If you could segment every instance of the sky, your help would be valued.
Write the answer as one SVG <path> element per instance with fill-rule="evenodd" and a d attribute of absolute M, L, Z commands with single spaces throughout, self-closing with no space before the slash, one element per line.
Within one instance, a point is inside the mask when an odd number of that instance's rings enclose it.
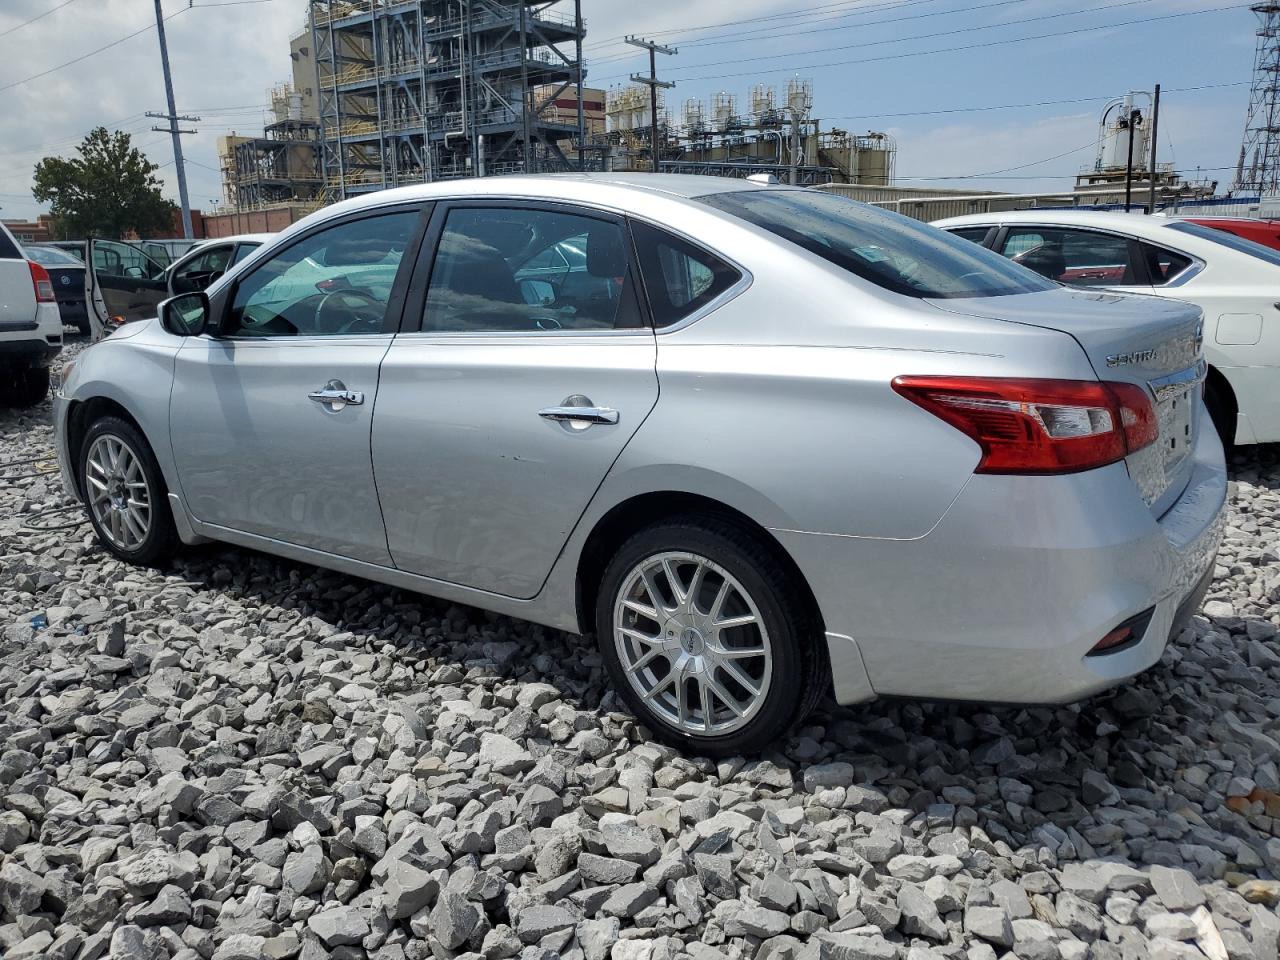
<path fill-rule="evenodd" d="M 1109 98 L 1163 84 L 1157 159 L 1230 185 L 1247 109 L 1257 23 L 1247 4 L 1213 0 L 695 0 L 585 0 L 587 84 L 606 88 L 625 83 L 630 72 L 647 69 L 647 54 L 622 42 L 631 33 L 677 47 L 676 55 L 659 57 L 659 75 L 678 84 L 667 95 L 670 108 L 723 91 L 736 94 L 743 113 L 753 84 L 768 83 L 783 90 L 791 76 L 812 80 L 815 112 L 826 128 L 885 132 L 896 138 L 898 183 L 1023 192 L 1068 189 L 1076 172 L 1094 160 L 1101 108 Z M 126 131 L 160 169 L 166 196 L 178 198 L 170 138 L 143 114 L 166 109 L 152 0 L 0 0 L 0 218 L 30 218 L 42 209 L 30 196 L 32 168 L 45 155 L 71 156 L 83 135 L 97 125 Z M 307 0 L 162 0 L 178 111 L 202 118 L 183 142 L 192 205 L 207 210 L 221 197 L 215 139 L 226 132 L 261 130 L 268 88 L 290 78 L 289 38 L 301 29 Z"/>

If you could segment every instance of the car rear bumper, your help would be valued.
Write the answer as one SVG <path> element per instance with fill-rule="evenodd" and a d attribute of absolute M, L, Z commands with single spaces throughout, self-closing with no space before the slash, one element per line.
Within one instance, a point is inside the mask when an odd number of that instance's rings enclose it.
<path fill-rule="evenodd" d="M 1122 463 L 1085 473 L 1056 477 L 974 476 L 934 529 L 914 540 L 876 540 L 781 530 L 773 531 L 807 577 L 825 621 L 838 701 L 855 702 L 877 694 L 997 702 L 1042 703 L 1071 702 L 1116 684 L 1156 663 L 1176 626 L 1198 608 L 1222 537 L 1227 483 L 1221 447 L 1204 410 L 1193 473 L 1182 495 L 1158 520 L 1149 512 Z M 1137 640 L 1104 654 L 1088 655 L 1102 638 L 1130 618 L 1150 612 Z"/>

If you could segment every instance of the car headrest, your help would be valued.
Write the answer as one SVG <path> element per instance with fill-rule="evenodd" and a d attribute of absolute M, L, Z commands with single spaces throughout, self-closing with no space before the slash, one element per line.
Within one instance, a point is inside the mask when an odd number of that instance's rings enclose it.
<path fill-rule="evenodd" d="M 622 231 L 614 224 L 599 223 L 589 228 L 587 236 L 586 265 L 587 271 L 591 276 L 613 278 L 622 276 L 626 271 L 626 257 L 622 241 Z"/>

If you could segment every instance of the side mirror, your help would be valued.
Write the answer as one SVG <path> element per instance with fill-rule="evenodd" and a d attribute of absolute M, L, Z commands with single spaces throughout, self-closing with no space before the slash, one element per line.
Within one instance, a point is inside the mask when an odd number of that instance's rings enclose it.
<path fill-rule="evenodd" d="M 177 336 L 198 336 L 206 331 L 210 323 L 211 308 L 208 296 L 204 291 L 186 293 L 167 299 L 159 304 L 159 319 L 165 330 Z"/>

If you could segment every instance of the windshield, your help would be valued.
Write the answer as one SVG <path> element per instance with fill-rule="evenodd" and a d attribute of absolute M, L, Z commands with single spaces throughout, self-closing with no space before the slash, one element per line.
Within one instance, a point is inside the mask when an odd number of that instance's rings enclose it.
<path fill-rule="evenodd" d="M 83 262 L 69 253 L 53 248 L 34 246 L 29 246 L 23 249 L 28 259 L 45 266 L 78 266 L 83 267 Z"/>
<path fill-rule="evenodd" d="M 1228 232 L 1186 221 L 1176 221 L 1167 224 L 1168 228 L 1202 238 L 1274 265 L 1280 265 L 1280 252 L 1271 248 Z"/>
<path fill-rule="evenodd" d="M 722 193 L 698 198 L 704 203 L 757 225 L 860 277 L 896 293 L 921 298 L 991 297 L 1056 289 L 1058 285 L 974 243 L 900 215 L 822 191 L 773 189 Z"/>

